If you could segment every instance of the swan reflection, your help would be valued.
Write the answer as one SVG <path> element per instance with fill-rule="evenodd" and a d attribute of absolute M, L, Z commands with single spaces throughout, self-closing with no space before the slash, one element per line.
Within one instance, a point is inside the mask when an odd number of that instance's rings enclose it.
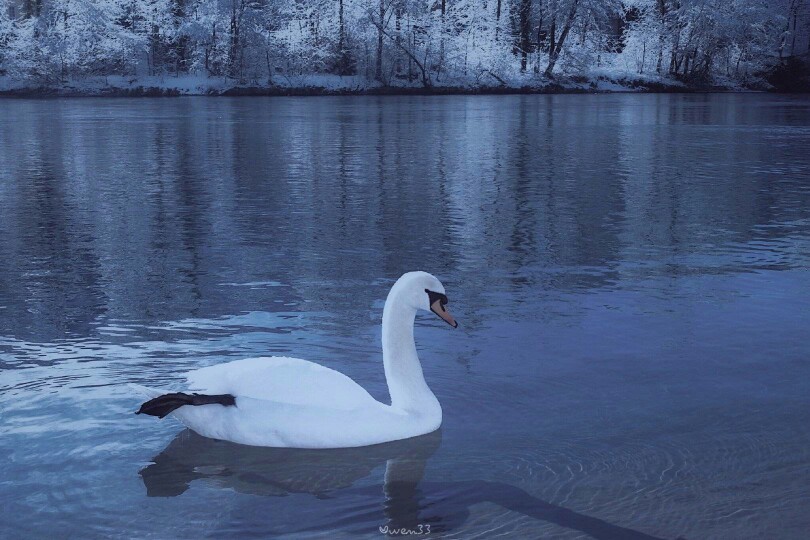
<path fill-rule="evenodd" d="M 535 519 L 579 531 L 599 539 L 649 540 L 655 537 L 570 510 L 544 501 L 515 486 L 500 482 L 478 481 L 432 482 L 423 480 L 427 461 L 441 445 L 441 430 L 415 438 L 367 447 L 327 450 L 251 447 L 203 437 L 185 429 L 139 473 L 150 497 L 169 497 L 181 495 L 197 480 L 245 494 L 268 496 L 283 496 L 296 493 L 308 493 L 317 497 L 363 501 L 382 499 L 382 508 L 374 504 L 374 511 L 355 513 L 350 519 L 340 518 L 334 523 L 317 525 L 317 529 L 304 528 L 299 532 L 323 530 L 329 527 L 362 534 L 369 532 L 369 523 L 380 524 L 379 531 L 428 531 L 435 533 L 457 529 L 469 519 L 472 505 L 488 502 Z M 356 482 L 370 475 L 373 470 L 385 463 L 384 485 L 354 486 Z M 357 505 L 369 507 L 366 502 Z"/>
<path fill-rule="evenodd" d="M 332 495 L 333 491 L 351 487 L 355 482 L 367 476 L 376 468 L 388 462 L 386 476 L 397 475 L 391 481 L 417 483 L 422 479 L 425 463 L 441 444 L 441 431 L 410 439 L 366 447 L 325 450 L 257 447 L 237 444 L 203 437 L 190 430 L 184 430 L 146 467 L 140 471 L 148 496 L 163 497 L 180 495 L 188 489 L 191 482 L 201 480 L 242 493 L 269 496 L 281 496 L 293 493 L 308 493 L 318 496 Z"/>

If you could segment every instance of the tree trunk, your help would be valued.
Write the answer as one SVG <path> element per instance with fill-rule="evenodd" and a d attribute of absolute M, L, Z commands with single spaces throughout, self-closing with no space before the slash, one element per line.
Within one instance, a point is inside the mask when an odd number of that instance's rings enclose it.
<path fill-rule="evenodd" d="M 793 15 L 793 26 L 791 44 L 791 51 L 790 56 L 795 55 L 795 48 L 797 32 L 797 23 L 798 13 L 794 12 Z"/>
<path fill-rule="evenodd" d="M 660 74 L 662 69 L 663 52 L 665 39 L 667 7 L 665 0 L 657 0 L 656 5 L 659 13 L 661 25 L 659 36 L 659 45 L 657 62 L 656 67 L 656 72 Z"/>
<path fill-rule="evenodd" d="M 172 14 L 174 18 L 174 29 L 177 37 L 172 44 L 175 58 L 175 74 L 178 75 L 182 72 L 187 73 L 189 41 L 188 36 L 181 34 L 180 30 L 182 23 L 186 17 L 185 0 L 174 0 L 172 7 Z"/>
<path fill-rule="evenodd" d="M 525 72 L 527 67 L 528 57 L 528 53 L 530 52 L 531 42 L 530 38 L 531 26 L 530 22 L 531 0 L 521 0 L 519 8 L 519 19 L 520 41 L 519 39 L 521 54 L 521 72 Z"/>
<path fill-rule="evenodd" d="M 438 67 L 436 77 L 437 82 L 440 80 L 441 72 L 444 65 L 445 55 L 445 48 L 446 26 L 445 16 L 446 12 L 446 0 L 441 0 L 441 13 L 440 46 Z"/>
<path fill-rule="evenodd" d="M 638 72 L 639 74 L 643 74 L 646 60 L 646 39 L 643 43 L 642 52 L 642 57 L 641 64 L 640 68 Z"/>
<path fill-rule="evenodd" d="M 543 44 L 545 40 L 545 34 L 543 30 L 543 21 L 542 2 L 540 8 L 539 20 L 537 30 L 537 40 L 536 49 L 538 52 L 536 60 L 534 64 L 534 72 L 539 73 L 540 68 L 539 51 L 543 49 Z"/>
<path fill-rule="evenodd" d="M 556 14 L 554 12 L 548 38 L 549 43 L 548 52 L 550 57 L 554 54 L 555 50 L 556 40 Z"/>
<path fill-rule="evenodd" d="M 344 0 L 339 0 L 339 38 L 337 52 L 337 73 L 342 76 L 347 75 L 354 75 L 356 72 L 356 63 L 349 49 L 347 41 L 344 8 Z"/>
<path fill-rule="evenodd" d="M 372 18 L 371 21 L 373 25 L 377 26 L 378 30 L 378 36 L 383 36 L 388 38 L 395 43 L 398 48 L 402 50 L 417 67 L 421 72 L 423 87 L 428 88 L 432 87 L 432 83 L 429 76 L 427 68 L 425 67 L 427 63 L 427 50 L 425 54 L 425 60 L 421 61 L 415 56 L 411 50 L 385 31 L 381 23 Z M 377 68 L 381 68 L 379 64 Z"/>
<path fill-rule="evenodd" d="M 495 39 L 497 42 L 499 38 L 500 24 L 501 13 L 502 5 L 502 0 L 497 0 L 496 9 L 496 30 Z"/>
<path fill-rule="evenodd" d="M 572 0 L 571 6 L 558 41 L 557 42 L 552 53 L 550 54 L 549 63 L 545 73 L 546 77 L 551 77 L 554 68 L 565 40 L 573 25 L 576 16 L 579 0 Z"/>
<path fill-rule="evenodd" d="M 240 42 L 241 10 L 244 0 L 239 0 L 239 9 L 237 9 L 237 1 L 233 0 L 230 27 L 230 44 L 229 59 L 228 74 L 231 78 L 238 79 L 241 71 L 240 67 L 241 59 Z"/>
<path fill-rule="evenodd" d="M 344 7 L 343 0 L 339 0 L 339 40 L 338 49 L 341 55 L 344 47 L 345 37 L 344 12 Z"/>
<path fill-rule="evenodd" d="M 379 23 L 377 26 L 378 31 L 375 78 L 379 81 L 384 83 L 382 75 L 382 65 L 383 43 L 383 36 L 384 38 L 383 28 L 385 13 L 385 7 L 384 0 L 379 0 Z"/>

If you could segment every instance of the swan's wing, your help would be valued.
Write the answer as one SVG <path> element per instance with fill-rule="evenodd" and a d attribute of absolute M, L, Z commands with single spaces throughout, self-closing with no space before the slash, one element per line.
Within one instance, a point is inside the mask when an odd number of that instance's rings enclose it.
<path fill-rule="evenodd" d="M 225 394 L 296 405 L 319 406 L 335 409 L 350 410 L 378 403 L 367 391 L 346 375 L 320 365 L 300 359 L 284 357 L 263 357 L 235 361 L 203 368 L 187 374 L 190 390 L 208 394 Z"/>

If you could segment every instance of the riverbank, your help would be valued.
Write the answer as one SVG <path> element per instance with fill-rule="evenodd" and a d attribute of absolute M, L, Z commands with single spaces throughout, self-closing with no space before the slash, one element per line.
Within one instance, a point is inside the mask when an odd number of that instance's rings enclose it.
<path fill-rule="evenodd" d="M 646 93 L 697 92 L 721 92 L 751 90 L 731 85 L 688 85 L 676 80 L 653 77 L 560 77 L 553 79 L 538 78 L 507 81 L 491 76 L 495 84 L 484 81 L 473 84 L 434 84 L 428 87 L 421 85 L 385 85 L 360 77 L 318 76 L 279 79 L 263 84 L 240 84 L 232 80 L 188 76 L 142 77 L 138 78 L 120 77 L 99 77 L 70 81 L 60 84 L 36 85 L 0 77 L 0 96 L 31 98 L 70 97 L 166 97 L 189 96 L 334 96 L 361 95 L 459 95 L 482 94 L 556 94 L 633 92 Z"/>

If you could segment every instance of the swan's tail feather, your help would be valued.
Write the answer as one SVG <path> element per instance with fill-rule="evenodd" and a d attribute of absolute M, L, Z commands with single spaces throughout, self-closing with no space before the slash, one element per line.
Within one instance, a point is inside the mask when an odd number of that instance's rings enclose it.
<path fill-rule="evenodd" d="M 157 417 L 162 419 L 180 407 L 187 405 L 196 406 L 202 405 L 217 404 L 225 406 L 235 406 L 235 400 L 234 396 L 229 394 L 215 395 L 188 394 L 178 392 L 162 395 L 149 400 L 142 404 L 136 414 L 145 414 Z"/>

